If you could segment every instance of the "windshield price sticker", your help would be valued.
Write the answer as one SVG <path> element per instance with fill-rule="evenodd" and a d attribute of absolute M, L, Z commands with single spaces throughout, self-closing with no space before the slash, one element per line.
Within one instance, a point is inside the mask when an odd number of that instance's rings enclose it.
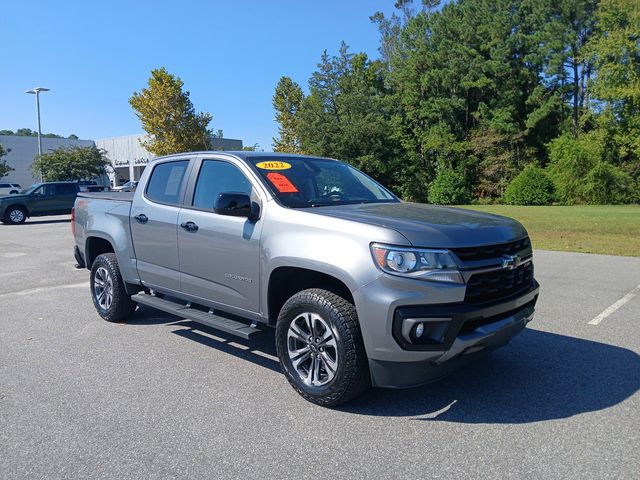
<path fill-rule="evenodd" d="M 257 168 L 268 170 L 284 170 L 292 168 L 289 163 L 278 161 L 266 161 L 255 164 Z"/>
<path fill-rule="evenodd" d="M 298 189 L 291 182 L 287 177 L 280 173 L 270 172 L 266 176 L 280 193 L 297 193 Z"/>

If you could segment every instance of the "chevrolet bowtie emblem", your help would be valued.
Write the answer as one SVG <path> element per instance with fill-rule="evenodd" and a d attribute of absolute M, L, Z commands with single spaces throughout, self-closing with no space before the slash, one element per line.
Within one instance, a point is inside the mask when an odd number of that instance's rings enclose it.
<path fill-rule="evenodd" d="M 520 265 L 521 263 L 521 259 L 519 255 L 506 255 L 502 256 L 502 268 L 505 269 L 509 270 L 514 269 Z"/>

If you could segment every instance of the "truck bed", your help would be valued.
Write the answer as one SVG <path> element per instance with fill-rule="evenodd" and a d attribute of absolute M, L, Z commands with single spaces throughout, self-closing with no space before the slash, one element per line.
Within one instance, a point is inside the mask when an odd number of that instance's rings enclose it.
<path fill-rule="evenodd" d="M 126 192 L 110 191 L 108 192 L 82 192 L 78 193 L 78 197 L 92 198 L 96 199 L 107 200 L 114 200 L 127 202 L 132 203 L 135 192 Z"/>

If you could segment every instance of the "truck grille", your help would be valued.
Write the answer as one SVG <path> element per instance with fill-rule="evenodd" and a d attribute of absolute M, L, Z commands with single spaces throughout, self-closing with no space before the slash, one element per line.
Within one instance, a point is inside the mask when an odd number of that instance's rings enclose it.
<path fill-rule="evenodd" d="M 531 244 L 529 238 L 525 237 L 524 239 L 508 243 L 477 247 L 455 248 L 450 249 L 458 258 L 464 262 L 499 258 L 504 255 L 514 255 L 519 252 L 526 249 L 531 250 Z"/>
<path fill-rule="evenodd" d="M 528 262 L 512 270 L 497 270 L 489 272 L 476 274 L 472 275 L 468 281 L 465 298 L 465 302 L 474 304 L 485 303 L 507 298 L 527 290 L 532 287 L 534 270 L 532 262 Z"/>

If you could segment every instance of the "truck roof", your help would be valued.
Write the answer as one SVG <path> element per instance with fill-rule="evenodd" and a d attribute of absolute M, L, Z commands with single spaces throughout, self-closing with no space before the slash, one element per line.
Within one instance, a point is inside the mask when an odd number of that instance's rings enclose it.
<path fill-rule="evenodd" d="M 31 185 L 38 185 L 57 184 L 78 184 L 78 181 L 53 181 L 49 182 L 38 182 Z"/>
<path fill-rule="evenodd" d="M 217 154 L 230 155 L 247 162 L 251 158 L 276 158 L 280 157 L 285 158 L 290 158 L 294 157 L 301 158 L 321 158 L 327 160 L 339 161 L 332 158 L 310 155 L 305 155 L 289 153 L 275 152 L 238 151 L 212 151 L 200 151 L 179 153 L 155 158 L 151 161 L 155 161 L 170 158 L 176 156 L 183 156 L 186 154 L 196 155 Z"/>

